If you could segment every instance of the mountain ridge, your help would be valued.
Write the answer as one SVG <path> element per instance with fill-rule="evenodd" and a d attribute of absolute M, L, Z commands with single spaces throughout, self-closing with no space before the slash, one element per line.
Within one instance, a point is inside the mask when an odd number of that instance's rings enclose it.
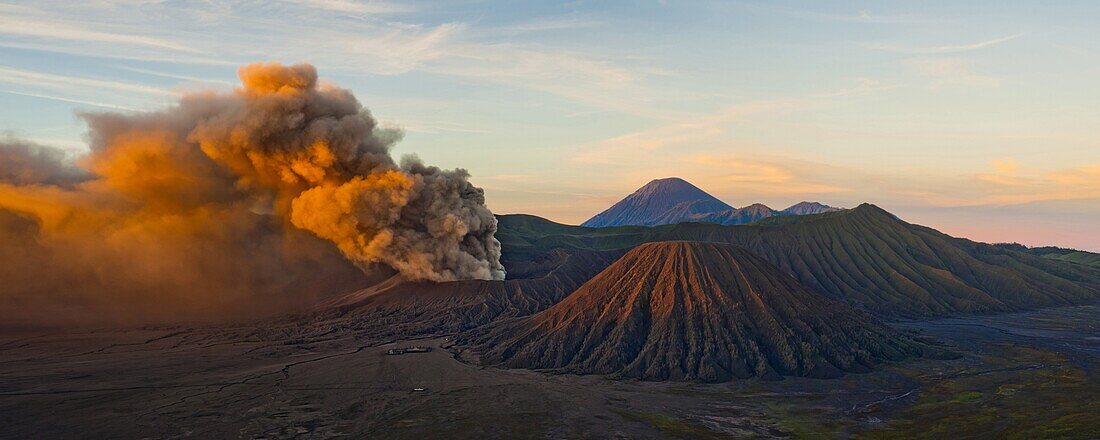
<path fill-rule="evenodd" d="M 794 376 L 835 377 L 845 372 L 866 372 L 878 363 L 920 355 L 921 346 L 868 317 L 807 288 L 743 247 L 717 243 L 666 241 L 639 245 L 559 302 L 542 312 L 476 330 L 471 339 L 486 363 L 515 368 L 552 369 L 581 374 L 604 374 L 648 380 L 693 380 L 713 382 L 737 378 Z"/>
<path fill-rule="evenodd" d="M 853 209 L 802 216 L 774 216 L 749 225 L 730 226 L 704 223 L 685 223 L 647 227 L 584 228 L 559 225 L 552 227 L 528 217 L 522 230 L 514 229 L 512 219 L 502 215 L 498 234 L 513 252 L 535 252 L 555 247 L 587 249 L 623 249 L 654 241 L 684 240 L 726 243 L 743 246 L 796 278 L 806 286 L 860 309 L 891 318 L 922 318 L 1030 310 L 1041 307 L 1083 304 L 1100 299 L 1100 269 L 1051 259 L 949 236 L 933 229 L 908 223 L 874 205 L 863 204 Z"/>
<path fill-rule="evenodd" d="M 839 211 L 842 209 L 822 204 L 818 202 L 814 202 L 802 201 L 779 212 L 789 215 L 808 215 Z"/>
<path fill-rule="evenodd" d="M 763 204 L 757 203 L 741 208 L 722 211 L 692 217 L 691 221 L 722 224 L 745 224 L 754 222 L 777 215 L 780 215 L 781 211 L 776 211 Z"/>
<path fill-rule="evenodd" d="M 763 204 L 757 203 L 740 208 L 735 208 L 718 199 L 683 179 L 674 177 L 653 180 L 622 199 L 610 207 L 582 223 L 581 226 L 591 227 L 638 226 L 653 226 L 686 222 L 702 222 L 724 224 L 747 224 L 771 217 L 785 215 L 808 215 L 841 210 L 821 203 L 803 201 L 782 210 L 775 210 Z"/>

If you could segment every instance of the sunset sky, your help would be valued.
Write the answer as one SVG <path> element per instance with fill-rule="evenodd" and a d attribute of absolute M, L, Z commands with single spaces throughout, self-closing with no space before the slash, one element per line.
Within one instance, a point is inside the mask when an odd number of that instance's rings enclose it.
<path fill-rule="evenodd" d="M 152 110 L 175 102 L 181 93 L 234 87 L 238 66 L 255 61 L 310 62 L 329 81 L 350 89 L 376 117 L 407 132 L 395 153 L 414 153 L 435 166 L 468 168 L 496 213 L 529 213 L 568 223 L 580 223 L 655 177 L 681 176 L 736 207 L 760 201 L 778 209 L 806 199 L 846 208 L 870 201 L 908 220 L 972 239 L 1100 249 L 1100 42 L 1096 28 L 1100 2 L 927 1 L 923 2 L 813 2 L 813 9 L 782 2 L 566 2 L 560 4 L 466 1 L 392 3 L 327 0 L 268 2 L 100 1 L 79 4 L 57 1 L 0 3 L 0 133 L 80 152 L 87 149 L 76 110 Z"/>

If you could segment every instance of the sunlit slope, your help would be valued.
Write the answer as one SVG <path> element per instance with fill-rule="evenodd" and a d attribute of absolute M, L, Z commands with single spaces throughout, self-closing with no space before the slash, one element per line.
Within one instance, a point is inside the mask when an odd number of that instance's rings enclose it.
<path fill-rule="evenodd" d="M 553 247 L 572 247 L 588 249 L 607 249 L 663 240 L 695 240 L 736 244 L 747 248 L 796 278 L 807 286 L 857 307 L 890 317 L 930 317 L 974 313 L 1023 310 L 1040 307 L 1092 302 L 1100 298 L 1100 270 L 951 237 L 929 228 L 910 224 L 873 205 L 865 204 L 853 209 L 808 216 L 773 217 L 752 225 L 730 226 L 696 223 L 686 223 L 648 228 L 611 228 L 593 229 L 564 226 L 533 217 L 515 218 L 501 216 L 499 237 L 507 237 L 505 252 L 523 253 L 541 251 Z"/>
<path fill-rule="evenodd" d="M 721 381 L 739 378 L 786 375 L 833 377 L 845 371 L 866 371 L 882 360 L 896 360 L 921 354 L 922 346 L 879 324 L 869 316 L 807 288 L 744 248 L 726 244 L 675 241 L 641 244 L 552 308 L 524 318 L 492 324 L 469 337 L 487 363 L 521 368 L 552 369 L 585 374 L 606 374 L 650 380 L 686 380 Z"/>

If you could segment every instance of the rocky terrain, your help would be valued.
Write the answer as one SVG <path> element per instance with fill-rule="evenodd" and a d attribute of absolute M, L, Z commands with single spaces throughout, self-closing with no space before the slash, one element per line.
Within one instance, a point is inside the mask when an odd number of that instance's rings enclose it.
<path fill-rule="evenodd" d="M 777 377 L 784 375 L 835 377 L 846 371 L 864 372 L 883 360 L 897 360 L 921 354 L 921 346 L 844 305 L 803 287 L 793 278 L 741 247 L 714 243 L 662 242 L 640 245 L 551 308 L 524 318 L 502 321 L 478 331 L 471 341 L 486 363 L 511 367 L 557 370 L 585 374 L 603 374 L 649 380 L 698 380 L 710 382 L 752 377 Z"/>
<path fill-rule="evenodd" d="M 1100 387 L 1095 306 L 1052 307 L 1094 303 L 1100 296 L 1100 268 L 1008 247 L 974 243 L 905 222 L 871 204 L 852 209 L 809 215 L 774 216 L 749 225 L 731 226 L 705 223 L 597 228 L 562 225 L 528 215 L 499 216 L 499 233 L 508 281 L 412 282 L 392 271 L 376 271 L 359 280 L 372 286 L 347 293 L 332 292 L 314 308 L 294 315 L 240 323 L 85 329 L 11 329 L 0 336 L 0 438 L 433 438 L 801 438 L 806 437 L 943 438 L 955 435 L 1090 438 L 1100 435 L 1091 421 Z M 428 349 L 390 356 L 412 346 Z"/>
<path fill-rule="evenodd" d="M 396 275 L 374 286 L 331 299 L 318 306 L 317 311 L 297 318 L 307 328 L 317 321 L 326 322 L 321 328 L 338 328 L 373 337 L 400 337 L 457 332 L 480 326 L 498 319 L 528 315 L 545 309 L 558 302 L 622 255 L 622 250 L 599 251 L 555 250 L 527 262 L 526 271 L 534 278 L 521 278 L 502 281 L 472 280 L 439 283 L 410 281 Z"/>
<path fill-rule="evenodd" d="M 698 223 L 685 223 L 652 227 L 584 228 L 559 225 L 533 217 L 500 217 L 500 239 L 516 253 L 536 253 L 548 248 L 599 249 L 628 248 L 646 242 L 681 240 L 727 243 L 744 247 L 816 291 L 860 309 L 888 318 L 918 318 L 956 316 L 968 314 L 1021 311 L 1042 307 L 1086 304 L 1100 299 L 1100 269 L 952 237 L 927 227 L 911 224 L 874 205 L 865 204 L 853 209 L 806 216 L 775 216 L 751 225 L 732 226 Z"/>

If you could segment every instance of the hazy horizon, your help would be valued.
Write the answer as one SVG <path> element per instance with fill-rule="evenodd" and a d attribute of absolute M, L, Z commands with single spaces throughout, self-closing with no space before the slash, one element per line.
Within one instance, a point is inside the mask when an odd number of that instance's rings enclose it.
<path fill-rule="evenodd" d="M 90 110 L 133 111 L 159 109 L 191 91 L 232 89 L 239 66 L 256 61 L 310 62 L 324 79 L 349 89 L 383 124 L 404 128 L 405 138 L 395 146 L 394 155 L 414 153 L 435 166 L 469 169 L 495 213 L 527 213 L 577 225 L 654 178 L 680 176 L 735 207 L 759 202 L 780 209 L 806 199 L 844 208 L 872 202 L 908 221 L 978 241 L 1054 245 L 1100 251 L 1100 140 L 1094 132 L 1099 123 L 1100 41 L 1091 38 L 1100 3 L 1037 5 L 995 2 L 850 5 L 846 2 L 819 2 L 811 9 L 767 2 L 691 3 L 638 2 L 631 5 L 392 2 L 305 0 L 271 4 L 98 2 L 84 6 L 52 1 L 0 5 L 0 132 L 78 154 L 87 150 L 83 124 L 73 112 Z"/>

